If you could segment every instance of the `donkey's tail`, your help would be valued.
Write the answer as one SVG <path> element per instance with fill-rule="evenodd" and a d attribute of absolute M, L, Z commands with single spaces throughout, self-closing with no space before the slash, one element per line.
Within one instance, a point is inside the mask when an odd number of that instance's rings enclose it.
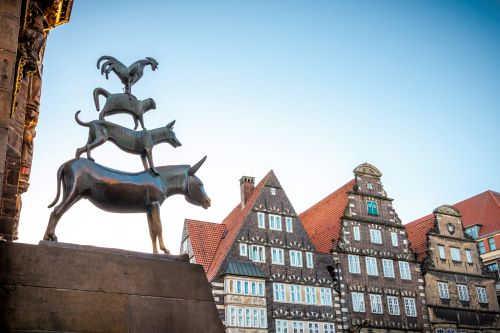
<path fill-rule="evenodd" d="M 94 101 L 96 108 L 97 111 L 100 111 L 99 100 L 99 95 L 102 95 L 106 97 L 107 99 L 110 94 L 108 91 L 103 88 L 97 87 L 99 88 L 94 89 L 93 94 Z"/>
<path fill-rule="evenodd" d="M 49 204 L 48 208 L 50 208 L 54 206 L 58 201 L 60 196 L 60 191 L 63 173 L 63 167 L 64 167 L 66 163 L 62 165 L 61 165 L 57 173 L 57 193 L 55 198 L 52 203 Z"/>
<path fill-rule="evenodd" d="M 90 122 L 84 122 L 80 120 L 78 116 L 81 111 L 82 110 L 80 110 L 75 113 L 75 119 L 78 124 L 82 126 L 88 127 L 90 126 Z"/>

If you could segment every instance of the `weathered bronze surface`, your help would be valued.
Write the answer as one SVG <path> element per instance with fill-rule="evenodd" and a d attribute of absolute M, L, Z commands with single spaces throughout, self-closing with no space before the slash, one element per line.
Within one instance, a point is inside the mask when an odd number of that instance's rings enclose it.
<path fill-rule="evenodd" d="M 61 185 L 63 189 L 63 199 L 54 209 L 50 216 L 49 222 L 43 239 L 57 241 L 55 229 L 62 215 L 74 204 L 82 198 L 87 199 L 99 208 L 109 212 L 126 213 L 134 213 L 143 212 L 147 214 L 150 236 L 152 241 L 154 254 L 158 252 L 156 240 L 158 240 L 160 248 L 166 254 L 171 253 L 165 247 L 162 236 L 162 227 L 160 217 L 160 207 L 167 197 L 177 194 L 183 194 L 189 203 L 200 206 L 206 209 L 210 206 L 210 199 L 205 192 L 203 184 L 195 174 L 207 158 L 205 157 L 193 166 L 183 165 L 161 166 L 157 168 L 159 176 L 155 176 L 150 170 L 137 173 L 129 173 L 111 169 L 84 158 L 67 161 L 59 169 L 57 175 L 57 196 L 48 208 L 52 207 L 59 201 Z"/>
<path fill-rule="evenodd" d="M 115 58 L 111 56 L 103 56 L 98 59 L 97 64 L 97 68 L 99 69 L 102 61 L 106 61 L 102 65 L 101 70 L 101 74 L 105 76 L 108 80 L 110 72 L 114 72 L 121 81 L 125 86 L 124 90 L 126 94 L 130 94 L 132 85 L 139 81 L 143 75 L 144 67 L 150 65 L 153 71 L 157 70 L 158 62 L 154 58 L 148 57 L 144 59 L 136 61 L 128 67 Z"/>
<path fill-rule="evenodd" d="M 154 167 L 152 152 L 153 146 L 160 143 L 166 142 L 176 148 L 182 145 L 175 135 L 173 130 L 174 120 L 164 127 L 151 130 L 134 131 L 119 125 L 103 120 L 96 120 L 88 122 L 83 122 L 78 118 L 79 110 L 75 115 L 75 119 L 78 124 L 89 128 L 89 133 L 87 145 L 77 149 L 75 157 L 79 158 L 82 153 L 86 151 L 88 159 L 93 160 L 90 154 L 91 150 L 101 145 L 107 141 L 111 141 L 121 149 L 126 152 L 134 154 L 140 155 L 145 169 L 146 170 L 150 168 L 156 175 L 157 173 Z"/>
<path fill-rule="evenodd" d="M 99 119 L 103 119 L 107 116 L 122 113 L 130 114 L 133 118 L 135 124 L 134 131 L 138 126 L 139 121 L 143 129 L 145 129 L 143 117 L 144 113 L 152 109 L 156 109 L 156 102 L 151 98 L 144 100 L 139 100 L 131 94 L 122 93 L 116 94 L 111 94 L 103 88 L 96 88 L 93 93 L 94 100 L 97 112 L 100 110 L 99 101 L 99 95 L 106 97 L 106 103 L 99 115 Z"/>

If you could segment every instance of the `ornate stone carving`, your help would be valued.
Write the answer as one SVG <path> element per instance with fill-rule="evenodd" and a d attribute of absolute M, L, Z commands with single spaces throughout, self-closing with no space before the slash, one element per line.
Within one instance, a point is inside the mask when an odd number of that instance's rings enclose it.
<path fill-rule="evenodd" d="M 382 174 L 377 168 L 372 165 L 368 163 L 363 163 L 354 169 L 353 171 L 356 175 L 359 174 L 371 176 L 376 177 L 378 178 L 382 176 Z"/>
<path fill-rule="evenodd" d="M 457 217 L 461 217 L 462 216 L 458 210 L 454 207 L 450 205 L 442 205 L 434 209 L 433 213 L 435 214 L 440 213 L 438 214 L 443 214 Z"/>

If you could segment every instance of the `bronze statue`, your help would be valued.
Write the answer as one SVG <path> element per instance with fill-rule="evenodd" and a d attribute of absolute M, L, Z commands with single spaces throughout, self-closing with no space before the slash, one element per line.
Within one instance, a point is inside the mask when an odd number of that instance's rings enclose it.
<path fill-rule="evenodd" d="M 62 215 L 74 204 L 82 198 L 87 199 L 99 208 L 109 212 L 126 213 L 135 213 L 142 212 L 147 213 L 150 234 L 153 246 L 153 253 L 158 253 L 156 241 L 158 238 L 160 249 L 166 254 L 171 253 L 164 246 L 162 235 L 162 228 L 160 216 L 160 206 L 168 196 L 179 194 L 183 194 L 189 203 L 200 206 L 206 209 L 210 206 L 210 199 L 205 192 L 202 182 L 195 174 L 207 158 L 206 156 L 193 166 L 183 165 L 161 166 L 157 168 L 159 176 L 155 176 L 147 171 L 136 173 L 130 173 L 114 170 L 103 166 L 84 158 L 67 161 L 59 169 L 57 175 L 57 196 L 48 208 L 52 207 L 59 201 L 61 184 L 63 188 L 63 199 L 54 209 L 50 216 L 49 222 L 43 240 L 57 241 L 55 229 Z"/>
<path fill-rule="evenodd" d="M 75 118 L 78 124 L 89 128 L 89 133 L 87 145 L 77 149 L 75 156 L 78 159 L 82 153 L 86 151 L 88 159 L 93 160 L 90 154 L 91 150 L 103 144 L 108 140 L 112 142 L 122 150 L 129 153 L 140 155 L 145 169 L 151 169 L 153 173 L 158 174 L 154 167 L 152 152 L 153 146 L 160 143 L 166 142 L 176 148 L 182 145 L 176 137 L 172 128 L 176 121 L 174 120 L 164 127 L 151 130 L 134 131 L 119 125 L 103 120 L 96 120 L 88 122 L 81 121 L 78 117 L 80 111 L 76 111 Z"/>
<path fill-rule="evenodd" d="M 99 101 L 99 95 L 106 97 L 106 103 L 98 117 L 102 121 L 106 116 L 121 113 L 129 114 L 133 117 L 135 126 L 133 130 L 136 130 L 138 126 L 138 120 L 144 130 L 145 129 L 143 117 L 144 113 L 152 109 L 156 109 L 156 102 L 151 98 L 144 100 L 138 100 L 134 95 L 122 93 L 116 94 L 112 94 L 103 88 L 96 88 L 93 93 L 94 100 L 97 112 L 100 110 Z"/>
<path fill-rule="evenodd" d="M 97 64 L 97 68 L 99 69 L 102 61 L 107 60 L 102 64 L 101 73 L 103 76 L 104 74 L 107 80 L 110 72 L 114 72 L 125 86 L 125 93 L 130 94 L 132 85 L 139 81 L 143 75 L 144 67 L 150 65 L 153 71 L 157 70 L 158 62 L 154 58 L 148 57 L 144 59 L 136 61 L 128 67 L 115 58 L 110 56 L 103 56 L 98 59 Z"/>

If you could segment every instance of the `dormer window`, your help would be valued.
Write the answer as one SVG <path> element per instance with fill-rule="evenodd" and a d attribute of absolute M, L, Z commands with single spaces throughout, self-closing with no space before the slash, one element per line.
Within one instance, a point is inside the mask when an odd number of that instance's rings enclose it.
<path fill-rule="evenodd" d="M 480 225 L 474 225 L 465 229 L 465 233 L 473 239 L 475 240 L 476 239 L 479 237 L 479 233 Z"/>
<path fill-rule="evenodd" d="M 270 190 L 272 195 L 276 195 L 276 188 L 271 187 Z"/>
<path fill-rule="evenodd" d="M 367 201 L 367 211 L 369 215 L 375 215 L 375 216 L 379 215 L 378 210 L 377 202 L 373 201 Z"/>

